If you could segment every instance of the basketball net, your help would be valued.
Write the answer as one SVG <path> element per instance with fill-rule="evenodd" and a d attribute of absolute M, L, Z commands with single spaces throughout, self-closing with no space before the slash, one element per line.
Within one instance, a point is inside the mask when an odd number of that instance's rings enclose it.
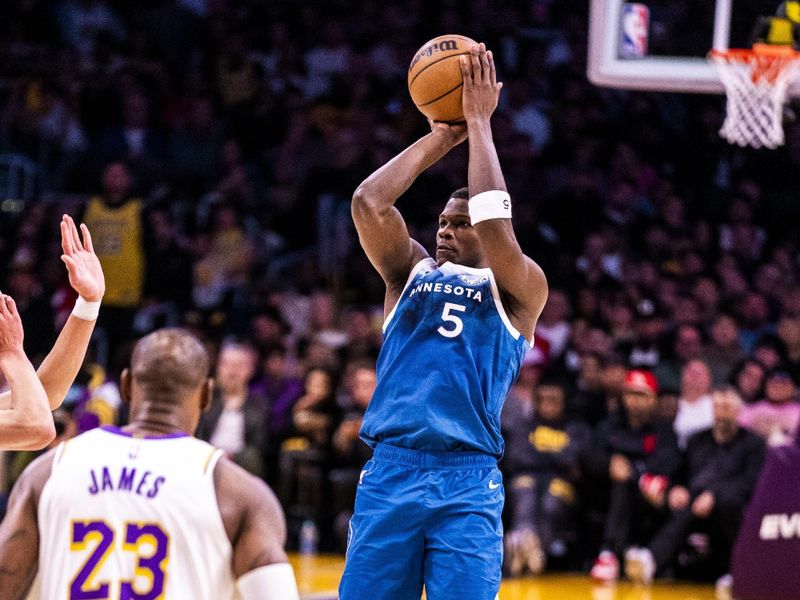
<path fill-rule="evenodd" d="M 785 143 L 782 123 L 783 111 L 789 87 L 800 69 L 800 53 L 787 46 L 755 44 L 751 50 L 737 49 L 722 51 L 712 50 L 708 57 L 716 66 L 727 94 L 726 118 L 719 134 L 731 143 L 746 147 L 773 149 Z"/>

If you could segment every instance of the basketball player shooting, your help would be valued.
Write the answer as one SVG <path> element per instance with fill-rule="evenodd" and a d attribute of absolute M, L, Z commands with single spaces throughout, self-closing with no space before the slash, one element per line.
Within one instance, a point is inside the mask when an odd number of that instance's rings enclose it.
<path fill-rule="evenodd" d="M 22 324 L 14 302 L 6 295 L 0 303 L 0 366 L 9 384 L 10 390 L 0 395 L 0 450 L 35 450 L 45 447 L 56 436 L 51 412 L 61 405 L 83 362 L 99 312 L 99 308 L 105 289 L 105 282 L 101 266 L 92 246 L 91 236 L 85 225 L 81 225 L 82 239 L 72 218 L 64 214 L 60 223 L 63 254 L 61 258 L 67 268 L 70 284 L 80 297 L 51 351 L 36 373 L 22 350 L 23 334 Z"/>
<path fill-rule="evenodd" d="M 500 89 L 491 52 L 481 43 L 461 58 L 464 124 L 431 123 L 432 130 L 366 179 L 355 192 L 351 209 L 364 251 L 386 283 L 384 341 L 378 362 L 378 385 L 364 419 L 360 436 L 374 448 L 374 456 L 361 473 L 340 595 L 341 599 L 419 600 L 424 585 L 429 600 L 464 598 L 494 600 L 501 581 L 503 485 L 496 462 L 503 452 L 500 424 L 500 410 L 533 338 L 535 325 L 547 297 L 546 278 L 536 262 L 523 254 L 513 232 L 510 201 L 492 138 L 490 119 L 498 103 Z M 435 261 L 410 234 L 394 203 L 423 172 L 469 136 L 468 192 L 463 188 L 453 193 L 440 214 Z"/>
<path fill-rule="evenodd" d="M 267 486 L 221 455 L 222 451 L 191 436 L 211 398 L 212 383 L 208 376 L 210 360 L 202 343 L 186 331 L 165 328 L 143 338 L 134 349 L 130 369 L 123 372 L 120 389 L 131 410 L 131 423 L 124 429 L 109 427 L 92 430 L 58 446 L 32 463 L 24 472 L 12 491 L 7 516 L 0 526 L 0 600 L 24 598 L 39 568 L 40 598 L 77 600 L 91 598 L 169 598 L 202 600 L 299 600 L 294 575 L 284 552 L 285 522 L 279 503 Z"/>

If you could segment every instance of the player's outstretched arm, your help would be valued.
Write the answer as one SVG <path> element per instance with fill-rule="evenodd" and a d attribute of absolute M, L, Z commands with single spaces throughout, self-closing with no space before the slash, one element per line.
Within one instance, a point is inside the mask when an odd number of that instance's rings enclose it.
<path fill-rule="evenodd" d="M 371 262 L 387 284 L 387 288 L 402 287 L 415 263 L 426 257 L 427 253 L 420 244 L 410 238 L 406 225 L 400 213 L 394 205 L 396 201 L 411 185 L 420 174 L 438 161 L 454 147 L 466 139 L 466 126 L 431 122 L 431 132 L 417 141 L 372 174 L 358 186 L 353 196 L 352 213 L 361 244 Z"/>
<path fill-rule="evenodd" d="M 43 448 L 55 438 L 55 428 L 45 392 L 32 365 L 25 354 L 23 348 L 24 333 L 20 317 L 13 298 L 0 293 L 0 367 L 10 389 L 0 397 L 0 448 L 4 450 L 34 450 Z"/>
<path fill-rule="evenodd" d="M 222 458 L 215 467 L 214 477 L 218 503 L 225 528 L 233 548 L 232 570 L 242 600 L 300 600 L 293 571 L 284 549 L 286 538 L 286 525 L 282 509 L 276 497 L 266 484 L 229 460 Z"/>
<path fill-rule="evenodd" d="M 493 140 L 490 119 L 497 106 L 502 83 L 497 82 L 495 66 L 491 52 L 487 52 L 484 45 L 471 47 L 470 56 L 461 56 L 461 67 L 464 84 L 462 102 L 469 133 L 469 156 L 468 179 L 470 197 L 470 215 L 488 262 L 502 291 L 510 297 L 511 319 L 528 340 L 532 340 L 535 324 L 546 301 L 548 291 L 546 279 L 540 267 L 523 253 L 515 236 L 511 219 L 511 204 Z"/>
<path fill-rule="evenodd" d="M 90 233 L 86 225 L 81 225 L 82 240 L 74 221 L 67 215 L 63 215 L 61 223 L 62 259 L 68 271 L 70 284 L 79 296 L 76 306 L 63 328 L 54 346 L 39 368 L 38 375 L 46 391 L 51 409 L 56 409 L 60 406 L 82 365 L 96 322 L 100 305 L 105 289 L 105 280 L 100 263 L 94 252 Z"/>
<path fill-rule="evenodd" d="M 0 600 L 18 600 L 26 597 L 33 582 L 38 569 L 39 535 L 37 515 L 39 498 L 52 469 L 53 450 L 37 459 L 25 469 L 12 490 L 6 515 L 0 526 Z"/>

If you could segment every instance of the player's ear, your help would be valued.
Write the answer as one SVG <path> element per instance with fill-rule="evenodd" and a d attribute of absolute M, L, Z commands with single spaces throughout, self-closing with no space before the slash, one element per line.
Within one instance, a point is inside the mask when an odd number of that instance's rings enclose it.
<path fill-rule="evenodd" d="M 120 394 L 122 399 L 124 403 L 129 405 L 131 401 L 131 386 L 132 382 L 129 368 L 125 368 L 122 373 L 120 377 Z"/>
<path fill-rule="evenodd" d="M 214 382 L 213 378 L 208 378 L 203 386 L 201 391 L 201 395 L 200 404 L 201 412 L 205 412 L 209 407 L 213 396 Z"/>

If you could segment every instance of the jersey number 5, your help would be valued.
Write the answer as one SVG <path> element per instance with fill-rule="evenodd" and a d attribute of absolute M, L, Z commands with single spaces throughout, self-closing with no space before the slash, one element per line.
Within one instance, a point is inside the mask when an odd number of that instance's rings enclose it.
<path fill-rule="evenodd" d="M 120 581 L 119 600 L 158 600 L 164 597 L 166 575 L 165 570 L 168 556 L 169 536 L 155 523 L 126 523 L 122 546 L 123 551 L 134 553 L 137 557 L 134 580 Z M 90 542 L 96 541 L 94 549 L 74 577 L 69 586 L 69 600 L 103 600 L 111 598 L 111 586 L 108 582 L 96 583 L 92 581 L 114 548 L 115 531 L 103 521 L 74 521 L 72 526 L 70 551 L 84 551 Z M 137 580 L 140 584 L 145 579 L 147 590 L 136 586 Z"/>
<path fill-rule="evenodd" d="M 464 325 L 462 320 L 459 316 L 452 314 L 452 311 L 461 312 L 467 311 L 465 306 L 449 302 L 446 302 L 442 314 L 442 318 L 445 322 L 454 324 L 452 329 L 447 329 L 442 325 L 437 329 L 438 333 L 447 338 L 456 338 L 463 330 Z"/>

